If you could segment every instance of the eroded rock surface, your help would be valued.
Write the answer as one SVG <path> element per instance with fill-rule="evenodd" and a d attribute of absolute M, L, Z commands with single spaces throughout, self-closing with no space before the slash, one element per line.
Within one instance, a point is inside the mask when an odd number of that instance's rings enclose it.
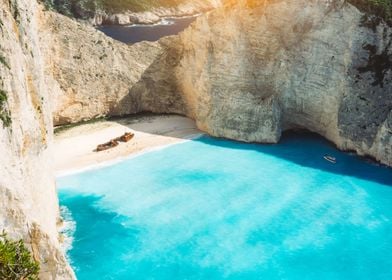
<path fill-rule="evenodd" d="M 303 128 L 319 133 L 335 143 L 341 149 L 355 151 L 360 154 L 373 156 L 385 164 L 392 165 L 392 138 L 391 121 L 392 99 L 392 72 L 391 68 L 392 52 L 392 29 L 385 24 L 369 27 L 366 16 L 344 1 L 287 1 L 233 1 L 225 7 L 200 18 L 169 47 L 169 54 L 174 48 L 179 55 L 178 61 L 174 62 L 176 77 L 172 80 L 186 104 L 187 114 L 196 120 L 199 128 L 213 135 L 245 141 L 274 143 L 278 141 L 283 130 Z M 148 89 L 152 84 L 146 81 L 144 86 Z M 148 93 L 153 97 L 154 89 Z M 159 85 L 153 83 L 155 89 Z"/>
<path fill-rule="evenodd" d="M 116 57 L 124 57 L 129 70 L 111 72 L 107 63 L 93 67 L 97 56 L 90 56 L 82 65 L 92 64 L 83 70 L 78 86 L 72 81 L 78 77 L 60 79 L 60 84 L 72 85 L 72 90 L 67 89 L 66 98 L 77 100 L 88 96 L 93 101 L 105 107 L 105 98 L 111 100 L 115 95 L 109 86 L 106 92 L 101 90 L 101 82 L 115 87 L 119 84 L 113 74 L 130 78 L 124 81 L 124 90 L 114 92 L 121 92 L 121 102 L 115 102 L 119 111 L 96 108 L 93 115 L 105 114 L 114 115 L 144 111 L 184 114 L 196 120 L 199 128 L 213 135 L 251 142 L 274 143 L 279 141 L 282 131 L 297 128 L 303 128 L 319 133 L 335 143 L 340 149 L 353 150 L 362 155 L 370 155 L 388 165 L 392 164 L 391 143 L 392 76 L 391 65 L 391 28 L 380 21 L 375 23 L 344 0 L 227 1 L 223 7 L 201 17 L 179 36 L 164 38 L 158 43 L 150 43 L 150 50 L 141 43 L 128 47 L 106 40 L 116 47 L 104 51 L 109 54 L 116 70 Z M 97 50 L 91 39 L 99 36 L 89 31 L 83 37 L 91 41 L 71 39 L 79 44 L 91 46 L 91 50 L 83 53 L 89 55 Z M 80 69 L 77 62 L 66 66 L 68 61 L 61 57 L 58 62 L 60 69 L 67 75 Z M 95 76 L 97 71 L 104 74 L 102 80 L 93 78 L 94 82 L 84 87 L 86 76 Z M 82 109 L 70 114 L 65 121 L 79 121 L 79 116 L 92 117 L 80 113 Z M 142 66 L 136 74 L 129 74 L 135 63 Z M 67 48 L 67 55 L 74 54 L 76 47 Z M 146 58 L 136 53 L 139 48 L 148 50 L 143 53 Z M 80 108 L 90 108 L 90 104 L 82 104 Z M 63 33 L 59 33 L 59 38 L 68 37 Z M 94 89 L 90 94 L 85 93 Z"/>
<path fill-rule="evenodd" d="M 41 26 L 42 49 L 45 54 L 46 68 L 46 74 L 54 78 L 56 82 L 53 86 L 58 89 L 52 94 L 54 110 L 54 124 L 58 125 L 87 120 L 107 115 L 118 116 L 137 113 L 144 111 L 153 111 L 159 113 L 179 113 L 184 114 L 184 104 L 178 96 L 178 92 L 169 89 L 177 85 L 171 81 L 174 76 L 174 66 L 170 63 L 177 60 L 177 54 L 175 48 L 173 53 L 168 52 L 167 41 L 155 42 L 143 42 L 128 46 L 112 39 L 88 25 L 79 23 L 64 16 L 50 12 L 46 14 L 46 20 Z M 142 82 L 149 79 L 149 89 L 154 91 L 152 95 L 146 93 Z M 46 40 L 50 40 L 51 44 L 46 44 Z"/>
<path fill-rule="evenodd" d="M 222 0 L 194 0 L 192 1 L 185 1 L 174 7 L 169 8 L 165 7 L 156 8 L 150 11 L 140 12 L 128 12 L 116 14 L 110 14 L 99 12 L 90 20 L 93 25 L 118 25 L 141 24 L 152 24 L 157 23 L 163 19 L 161 18 L 174 17 L 178 17 L 191 16 L 209 11 L 214 9 L 222 5 Z"/>
<path fill-rule="evenodd" d="M 128 98 L 130 89 L 141 77 L 146 70 L 157 58 L 162 52 L 161 44 L 146 42 L 130 46 L 115 41 L 85 24 L 81 24 L 66 17 L 55 13 L 47 13 L 46 20 L 41 27 L 42 45 L 47 67 L 46 72 L 48 76 L 53 76 L 57 82 L 57 86 L 62 94 L 54 96 L 54 121 L 55 125 L 90 119 L 106 115 L 118 115 L 135 113 L 139 111 L 139 102 L 135 96 L 135 100 L 123 101 Z M 45 41 L 49 39 L 51 43 L 46 46 Z"/>
<path fill-rule="evenodd" d="M 37 27 L 42 17 L 35 1 L 0 1 L 0 74 L 0 89 L 8 99 L 3 104 L 6 108 L 10 118 L 10 122 L 0 121 L 0 152 L 1 156 L 0 181 L 0 231 L 5 230 L 9 237 L 16 239 L 24 239 L 34 258 L 40 262 L 40 279 L 73 279 L 73 274 L 61 249 L 57 224 L 59 220 L 59 209 L 52 167 L 51 145 L 53 129 L 50 101 L 51 92 L 47 85 L 51 78 L 45 75 L 43 69 L 43 58 L 40 48 Z"/>

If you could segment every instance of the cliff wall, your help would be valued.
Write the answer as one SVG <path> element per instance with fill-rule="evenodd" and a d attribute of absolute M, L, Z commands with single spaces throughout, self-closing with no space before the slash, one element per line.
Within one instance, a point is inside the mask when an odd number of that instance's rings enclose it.
<path fill-rule="evenodd" d="M 39 37 L 37 31 L 42 17 L 35 1 L 16 1 L 0 0 L 0 7 L 0 117 L 0 152 L 1 156 L 0 181 L 0 231 L 5 230 L 10 237 L 17 239 L 21 238 L 25 240 L 27 246 L 32 252 L 35 259 L 40 262 L 41 271 L 40 275 L 42 279 L 73 279 L 73 274 L 66 261 L 60 245 L 57 223 L 59 222 L 59 209 L 51 161 L 51 144 L 53 128 L 51 109 L 50 89 L 47 85 L 50 79 L 43 72 L 43 57 L 40 50 Z"/>
<path fill-rule="evenodd" d="M 211 10 L 221 5 L 221 0 L 194 0 L 190 1 L 180 0 L 174 0 L 170 1 L 164 0 L 146 0 L 134 1 L 130 0 L 126 1 L 100 0 L 40 0 L 48 8 L 70 17 L 87 21 L 94 25 L 111 24 L 116 25 L 139 24 L 150 24 L 158 22 L 164 17 L 177 17 L 193 15 Z"/>
<path fill-rule="evenodd" d="M 140 102 L 137 96 L 129 97 L 129 92 L 133 85 L 138 81 L 149 66 L 162 54 L 163 50 L 160 44 L 145 42 L 131 46 L 126 45 L 111 39 L 92 27 L 78 22 L 56 13 L 49 12 L 45 14 L 45 22 L 41 26 L 40 32 L 42 40 L 41 46 L 45 57 L 46 75 L 56 80 L 57 95 L 52 95 L 54 110 L 54 124 L 56 125 L 95 118 L 107 115 L 118 115 L 129 114 L 138 112 Z M 44 44 L 47 39 L 52 44 Z"/>
<path fill-rule="evenodd" d="M 289 129 L 304 128 L 320 134 L 333 142 L 341 149 L 355 151 L 359 154 L 371 156 L 388 165 L 392 165 L 392 30 L 388 25 L 363 14 L 345 1 L 296 0 L 274 1 L 228 1 L 227 6 L 200 18 L 178 38 L 173 38 L 161 61 L 171 60 L 173 52 L 178 54 L 173 62 L 175 77 L 171 77 L 171 87 L 167 91 L 175 90 L 186 105 L 186 114 L 196 120 L 198 127 L 212 135 L 250 142 L 275 143 L 279 141 L 282 132 Z M 140 82 L 145 95 L 154 96 L 156 88 L 161 88 L 165 85 L 153 79 L 160 74 L 150 73 L 149 77 Z M 145 108 L 153 112 L 158 107 L 153 104 Z M 167 69 L 169 65 L 164 63 L 156 69 Z"/>
<path fill-rule="evenodd" d="M 224 6 L 201 17 L 179 36 L 165 38 L 156 43 L 143 43 L 127 46 L 114 42 L 83 25 L 76 27 L 76 23 L 69 21 L 67 28 L 51 33 L 58 34 L 59 50 L 65 50 L 69 59 L 56 55 L 60 78 L 55 75 L 65 92 L 61 97 L 79 101 L 88 97 L 90 101 L 80 103 L 81 110 L 72 111 L 65 101 L 55 113 L 56 123 L 74 122 L 101 114 L 120 115 L 144 111 L 184 114 L 194 119 L 200 129 L 216 136 L 251 142 L 272 143 L 278 142 L 283 131 L 298 128 L 308 129 L 326 137 L 343 150 L 352 150 L 362 155 L 369 155 L 388 165 L 392 165 L 392 112 L 392 28 L 382 21 L 362 13 L 345 0 L 281 0 L 259 1 L 247 0 L 235 1 L 227 0 Z M 104 48 L 103 52 L 109 56 L 102 64 L 94 65 L 99 55 L 89 56 L 98 50 L 94 41 L 98 37 L 113 49 Z M 75 46 L 70 48 L 60 42 L 76 29 L 78 35 L 70 40 Z M 85 48 L 81 65 L 69 58 L 78 57 L 77 50 Z M 92 109 L 93 103 L 100 104 Z M 101 73 L 103 78 L 95 78 Z M 108 108 L 107 104 L 117 104 Z M 113 68 L 107 68 L 112 62 Z"/>

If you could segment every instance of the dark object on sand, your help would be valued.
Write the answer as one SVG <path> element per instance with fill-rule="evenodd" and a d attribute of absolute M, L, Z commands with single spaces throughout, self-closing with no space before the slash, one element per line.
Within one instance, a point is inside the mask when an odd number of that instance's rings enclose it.
<path fill-rule="evenodd" d="M 113 140 L 110 141 L 106 143 L 98 145 L 95 151 L 98 152 L 110 149 L 111 148 L 113 148 L 119 145 L 118 141 L 117 141 L 113 139 Z"/>
<path fill-rule="evenodd" d="M 129 142 L 134 136 L 134 134 L 130 132 L 125 132 L 127 133 L 123 133 L 125 134 L 115 139 L 114 140 L 122 142 Z"/>
<path fill-rule="evenodd" d="M 134 137 L 134 133 L 128 132 L 126 132 L 121 136 L 111 140 L 109 142 L 102 144 L 98 145 L 96 149 L 93 151 L 97 152 L 104 151 L 115 147 L 119 145 L 119 142 L 128 142 Z"/>
<path fill-rule="evenodd" d="M 325 158 L 324 159 L 334 164 L 336 163 L 336 158 L 328 155 L 327 155 L 323 157 Z"/>

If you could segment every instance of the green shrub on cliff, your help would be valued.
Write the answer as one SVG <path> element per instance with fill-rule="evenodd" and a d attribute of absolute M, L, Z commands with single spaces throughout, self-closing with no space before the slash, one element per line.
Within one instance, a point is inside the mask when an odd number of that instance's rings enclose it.
<path fill-rule="evenodd" d="M 22 240 L 16 241 L 12 241 L 8 239 L 5 233 L 0 234 L 0 279 L 16 279 L 20 280 L 24 279 L 29 280 L 38 280 L 39 266 L 37 262 L 33 260 L 30 253 L 26 248 Z"/>
<path fill-rule="evenodd" d="M 5 58 L 5 57 L 0 54 L 0 64 L 4 65 L 6 68 L 10 69 L 10 67 Z"/>
<path fill-rule="evenodd" d="M 4 90 L 0 89 L 0 120 L 3 124 L 3 127 L 9 127 L 11 124 L 11 118 L 10 113 L 6 106 L 8 99 L 7 93 Z"/>
<path fill-rule="evenodd" d="M 392 21 L 392 0 L 348 0 L 348 3 L 349 2 L 360 9 L 361 11 L 379 16 L 390 22 Z"/>

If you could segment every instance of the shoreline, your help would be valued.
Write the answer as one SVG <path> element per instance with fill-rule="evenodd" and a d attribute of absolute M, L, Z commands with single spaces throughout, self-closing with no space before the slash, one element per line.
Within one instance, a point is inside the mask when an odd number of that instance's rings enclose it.
<path fill-rule="evenodd" d="M 169 21 L 173 20 L 197 18 L 204 14 L 202 13 L 197 13 L 191 15 L 167 16 L 161 17 L 157 20 L 153 22 L 142 22 L 134 23 L 132 22 L 124 24 L 116 24 L 112 23 L 106 24 L 105 23 L 97 25 L 93 25 L 95 28 L 99 30 L 99 28 L 106 27 L 143 27 L 162 26 L 171 25 L 175 24 Z"/>
<path fill-rule="evenodd" d="M 184 140 L 168 144 L 160 145 L 144 149 L 140 151 L 136 152 L 106 161 L 82 167 L 77 169 L 73 169 L 61 170 L 55 172 L 55 177 L 58 178 L 64 177 L 85 172 L 102 168 L 109 166 L 115 165 L 120 162 L 135 158 L 151 152 L 157 151 L 179 144 L 185 143 L 199 138 L 204 136 L 204 133 L 199 133 L 201 134 L 190 135 L 189 139 L 184 139 Z"/>
<path fill-rule="evenodd" d="M 99 13 L 90 19 L 84 20 L 89 23 L 96 28 L 104 26 L 128 26 L 137 25 L 144 26 L 154 25 L 158 24 L 166 19 L 171 18 L 186 18 L 197 17 L 207 13 L 217 8 L 218 7 L 211 7 L 207 9 L 195 9 L 191 11 L 186 11 L 167 9 L 154 9 L 150 11 L 140 12 L 131 12 L 119 13 L 111 14 Z"/>
<path fill-rule="evenodd" d="M 129 117 L 76 125 L 72 127 L 67 128 L 55 134 L 53 147 L 55 177 L 57 178 L 92 170 L 116 164 L 122 161 L 137 157 L 146 153 L 160 150 L 178 144 L 202 137 L 205 133 L 197 129 L 195 123 L 190 119 L 177 115 L 135 115 Z M 134 138 L 130 141 L 108 150 L 100 152 L 93 152 L 97 145 L 107 142 L 114 138 L 121 136 L 126 132 L 131 132 L 135 134 Z M 389 167 L 373 159 L 369 163 L 379 166 Z M 340 150 L 335 144 L 334 149 Z M 351 155 L 348 151 L 341 151 Z M 354 156 L 359 156 L 356 152 Z M 360 157 L 364 160 L 367 158 Z"/>
<path fill-rule="evenodd" d="M 101 28 L 118 27 L 128 28 L 135 27 L 143 27 L 147 28 L 159 26 L 170 26 L 176 24 L 177 19 L 178 20 L 185 19 L 192 19 L 196 20 L 198 17 L 202 15 L 203 14 L 194 14 L 196 15 L 186 16 L 181 16 L 175 17 L 177 16 L 168 17 L 164 17 L 157 21 L 153 23 L 140 23 L 118 24 L 109 24 L 95 25 L 94 27 L 98 30 L 102 32 Z"/>
<path fill-rule="evenodd" d="M 160 115 L 156 116 L 136 116 L 110 121 L 102 121 L 95 123 L 82 124 L 65 130 L 55 135 L 53 148 L 54 152 L 55 177 L 57 178 L 92 170 L 116 164 L 122 161 L 130 159 L 144 154 L 150 152 L 163 149 L 176 144 L 182 143 L 196 139 L 204 135 L 204 133 L 197 129 L 193 121 L 187 118 L 175 115 Z M 125 132 L 131 132 L 135 134 L 134 138 L 130 141 L 108 150 L 100 152 L 94 152 L 93 149 L 98 145 L 122 134 Z"/>

